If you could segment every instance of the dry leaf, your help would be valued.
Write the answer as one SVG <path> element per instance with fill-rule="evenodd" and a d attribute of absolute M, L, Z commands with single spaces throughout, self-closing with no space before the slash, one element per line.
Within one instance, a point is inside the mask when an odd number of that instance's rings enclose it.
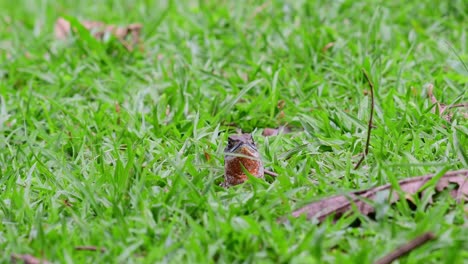
<path fill-rule="evenodd" d="M 428 84 L 428 96 L 433 104 L 436 104 L 437 108 L 437 111 L 436 109 L 432 109 L 433 114 L 434 113 L 437 113 L 447 121 L 450 122 L 452 118 L 452 115 L 449 113 L 445 115 L 444 114 L 444 113 L 447 108 L 448 107 L 444 104 L 439 103 L 433 93 L 434 87 L 432 84 Z"/>
<path fill-rule="evenodd" d="M 361 191 L 353 192 L 349 194 L 335 196 L 311 203 L 297 210 L 292 213 L 293 217 L 298 217 L 302 215 L 306 215 L 307 219 L 311 219 L 316 218 L 320 222 L 324 221 L 329 215 L 334 215 L 336 219 L 340 217 L 347 212 L 352 210 L 354 204 L 361 213 L 366 215 L 370 213 L 374 212 L 374 208 L 371 204 L 366 202 L 366 200 L 374 200 L 377 196 L 381 197 L 384 196 L 391 204 L 399 199 L 399 194 L 393 190 L 391 183 L 385 185 Z M 467 200 L 468 196 L 468 170 L 460 170 L 445 173 L 439 180 L 436 185 L 436 191 L 439 192 L 448 187 L 451 182 L 457 184 L 457 188 L 451 191 L 451 195 L 458 200 Z M 414 194 L 418 192 L 425 183 L 432 179 L 436 175 L 426 175 L 402 180 L 398 183 L 401 189 L 405 194 Z"/>
<path fill-rule="evenodd" d="M 56 39 L 63 40 L 65 40 L 68 36 L 70 33 L 70 23 L 64 19 L 62 18 L 58 18 L 54 26 L 54 31 Z"/>
<path fill-rule="evenodd" d="M 211 159 L 211 157 L 209 153 L 205 150 L 204 149 L 204 153 L 205 159 L 209 162 Z"/>
<path fill-rule="evenodd" d="M 34 264 L 48 264 L 52 263 L 43 259 L 40 259 L 28 254 L 22 254 L 24 255 L 18 254 L 12 254 L 11 257 L 11 263 L 15 263 Z"/>
<path fill-rule="evenodd" d="M 279 134 L 286 134 L 291 132 L 291 130 L 289 127 L 285 126 L 282 126 L 278 128 L 265 128 L 262 133 L 262 135 L 266 137 L 271 136 L 275 136 Z"/>
<path fill-rule="evenodd" d="M 120 112 L 121 114 L 121 108 L 119 103 L 117 101 L 115 104 L 115 110 L 117 114 L 117 124 L 120 125 L 121 123 L 121 117 Z"/>
<path fill-rule="evenodd" d="M 277 108 L 279 109 L 283 109 L 285 107 L 286 103 L 284 100 L 279 100 L 277 104 Z"/>
<path fill-rule="evenodd" d="M 269 1 L 265 1 L 262 5 L 256 7 L 249 20 L 253 19 L 258 14 L 263 12 L 271 3 Z"/>
<path fill-rule="evenodd" d="M 280 111 L 278 115 L 277 116 L 278 119 L 282 119 L 286 116 L 285 115 L 284 111 Z"/>
<path fill-rule="evenodd" d="M 453 114 L 445 110 L 462 107 L 463 108 L 468 109 L 468 103 L 463 103 L 452 105 L 447 105 L 439 102 L 433 93 L 434 89 L 434 88 L 433 84 L 428 84 L 428 93 L 427 91 L 428 96 L 433 104 L 435 104 L 437 108 L 437 110 L 433 108 L 431 112 L 435 114 L 437 113 L 448 122 L 451 122 L 453 115 Z M 468 118 L 468 113 L 463 111 L 462 115 L 466 118 Z"/>
<path fill-rule="evenodd" d="M 117 38 L 127 49 L 127 50 L 132 51 L 134 47 L 139 43 L 139 37 L 141 32 L 142 26 L 141 24 L 130 24 L 124 27 L 118 27 L 114 25 L 107 25 L 101 22 L 93 21 L 81 21 L 82 25 L 91 32 L 93 36 L 97 39 L 102 40 L 108 34 L 110 34 Z M 55 36 L 57 39 L 62 40 L 66 39 L 71 33 L 71 26 L 69 22 L 63 18 L 58 18 L 54 26 Z M 126 41 L 127 37 L 131 37 L 131 41 Z"/>
<path fill-rule="evenodd" d="M 330 42 L 328 43 L 322 48 L 322 52 L 326 52 L 327 51 L 335 45 L 335 44 L 334 42 Z"/>

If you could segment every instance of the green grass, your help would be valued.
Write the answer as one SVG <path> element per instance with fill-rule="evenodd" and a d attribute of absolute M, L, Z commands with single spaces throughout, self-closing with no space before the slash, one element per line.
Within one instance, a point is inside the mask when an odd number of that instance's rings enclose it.
<path fill-rule="evenodd" d="M 462 263 L 468 259 L 468 236 L 466 208 L 444 193 L 428 206 L 428 196 L 417 200 L 416 210 L 412 210 L 403 202 L 392 206 L 379 202 L 375 220 L 359 215 L 360 226 L 350 226 L 356 217 L 319 225 L 302 218 L 290 220 L 289 224 L 278 224 L 276 220 L 308 202 L 334 194 L 371 187 L 407 177 L 467 167 L 468 123 L 458 110 L 450 123 L 431 111 L 433 105 L 426 96 L 428 83 L 434 84 L 436 97 L 445 104 L 468 102 L 468 6 L 466 1 L 347 1 L 184 1 L 168 4 L 163 1 L 0 1 L 0 234 L 1 262 L 8 262 L 10 254 L 32 254 L 59 263 L 233 263 L 370 263 L 423 232 L 432 231 L 439 238 L 412 252 L 399 263 Z M 253 182 L 225 190 L 218 186 L 223 176 L 223 152 L 228 134 L 235 133 L 236 128 L 253 133 L 267 167 L 280 174 L 279 178 Z M 135 22 L 143 23 L 142 52 L 129 53 L 115 41 L 100 43 L 81 35 L 63 44 L 53 39 L 53 25 L 59 15 L 122 25 Z M 361 71 L 364 67 L 376 85 L 374 128 L 371 138 L 370 153 L 359 170 L 352 170 L 364 148 L 369 107 L 368 87 Z M 266 138 L 261 136 L 262 128 L 292 125 L 294 133 Z M 106 247 L 105 253 L 77 251 L 73 248 L 84 245 Z M 332 41 L 333 47 L 323 50 Z"/>

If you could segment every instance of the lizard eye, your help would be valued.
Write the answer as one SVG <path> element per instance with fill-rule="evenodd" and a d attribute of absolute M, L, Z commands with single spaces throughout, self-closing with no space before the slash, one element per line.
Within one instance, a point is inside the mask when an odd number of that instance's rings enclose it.
<path fill-rule="evenodd" d="M 230 138 L 228 138 L 228 146 L 229 148 L 233 146 L 234 141 Z"/>

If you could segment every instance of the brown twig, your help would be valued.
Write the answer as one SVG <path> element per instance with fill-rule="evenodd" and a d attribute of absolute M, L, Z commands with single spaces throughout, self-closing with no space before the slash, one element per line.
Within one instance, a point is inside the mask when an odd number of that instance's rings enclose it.
<path fill-rule="evenodd" d="M 76 245 L 75 250 L 82 251 L 100 251 L 102 253 L 106 251 L 106 249 L 102 247 L 90 246 L 77 246 Z"/>
<path fill-rule="evenodd" d="M 48 264 L 52 263 L 44 259 L 37 258 L 31 255 L 27 254 L 22 255 L 20 254 L 12 254 L 11 257 L 11 263 L 15 263 L 34 264 Z"/>
<path fill-rule="evenodd" d="M 454 108 L 463 107 L 468 108 L 468 102 L 464 102 L 466 103 L 461 103 L 447 106 L 450 108 Z"/>
<path fill-rule="evenodd" d="M 437 237 L 433 234 L 434 233 L 428 232 L 410 241 L 404 245 L 398 248 L 384 257 L 376 261 L 375 264 L 387 264 L 391 263 L 395 260 L 407 254 L 411 251 L 424 244 L 429 241 L 433 240 Z"/>
<path fill-rule="evenodd" d="M 365 148 L 365 150 L 361 158 L 355 166 L 354 169 L 358 169 L 361 164 L 364 160 L 367 155 L 368 155 L 369 149 L 371 132 L 373 125 L 374 104 L 374 86 L 367 73 L 364 68 L 362 70 L 364 75 L 369 85 L 370 89 L 371 102 L 370 111 L 370 115 L 368 125 L 368 130 L 366 143 Z"/>
<path fill-rule="evenodd" d="M 277 177 L 280 176 L 276 173 L 268 170 L 264 170 L 264 173 L 273 177 Z"/>

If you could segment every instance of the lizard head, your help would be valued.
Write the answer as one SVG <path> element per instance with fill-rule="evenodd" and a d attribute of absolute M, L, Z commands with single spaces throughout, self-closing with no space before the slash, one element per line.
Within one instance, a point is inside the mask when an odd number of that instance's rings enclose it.
<path fill-rule="evenodd" d="M 236 154 L 249 156 L 254 157 L 258 157 L 258 151 L 254 141 L 251 134 L 247 133 L 243 133 L 245 134 L 236 135 L 232 135 L 228 137 L 228 144 L 226 148 L 225 147 L 225 152 L 226 156 L 229 156 L 229 154 Z"/>

